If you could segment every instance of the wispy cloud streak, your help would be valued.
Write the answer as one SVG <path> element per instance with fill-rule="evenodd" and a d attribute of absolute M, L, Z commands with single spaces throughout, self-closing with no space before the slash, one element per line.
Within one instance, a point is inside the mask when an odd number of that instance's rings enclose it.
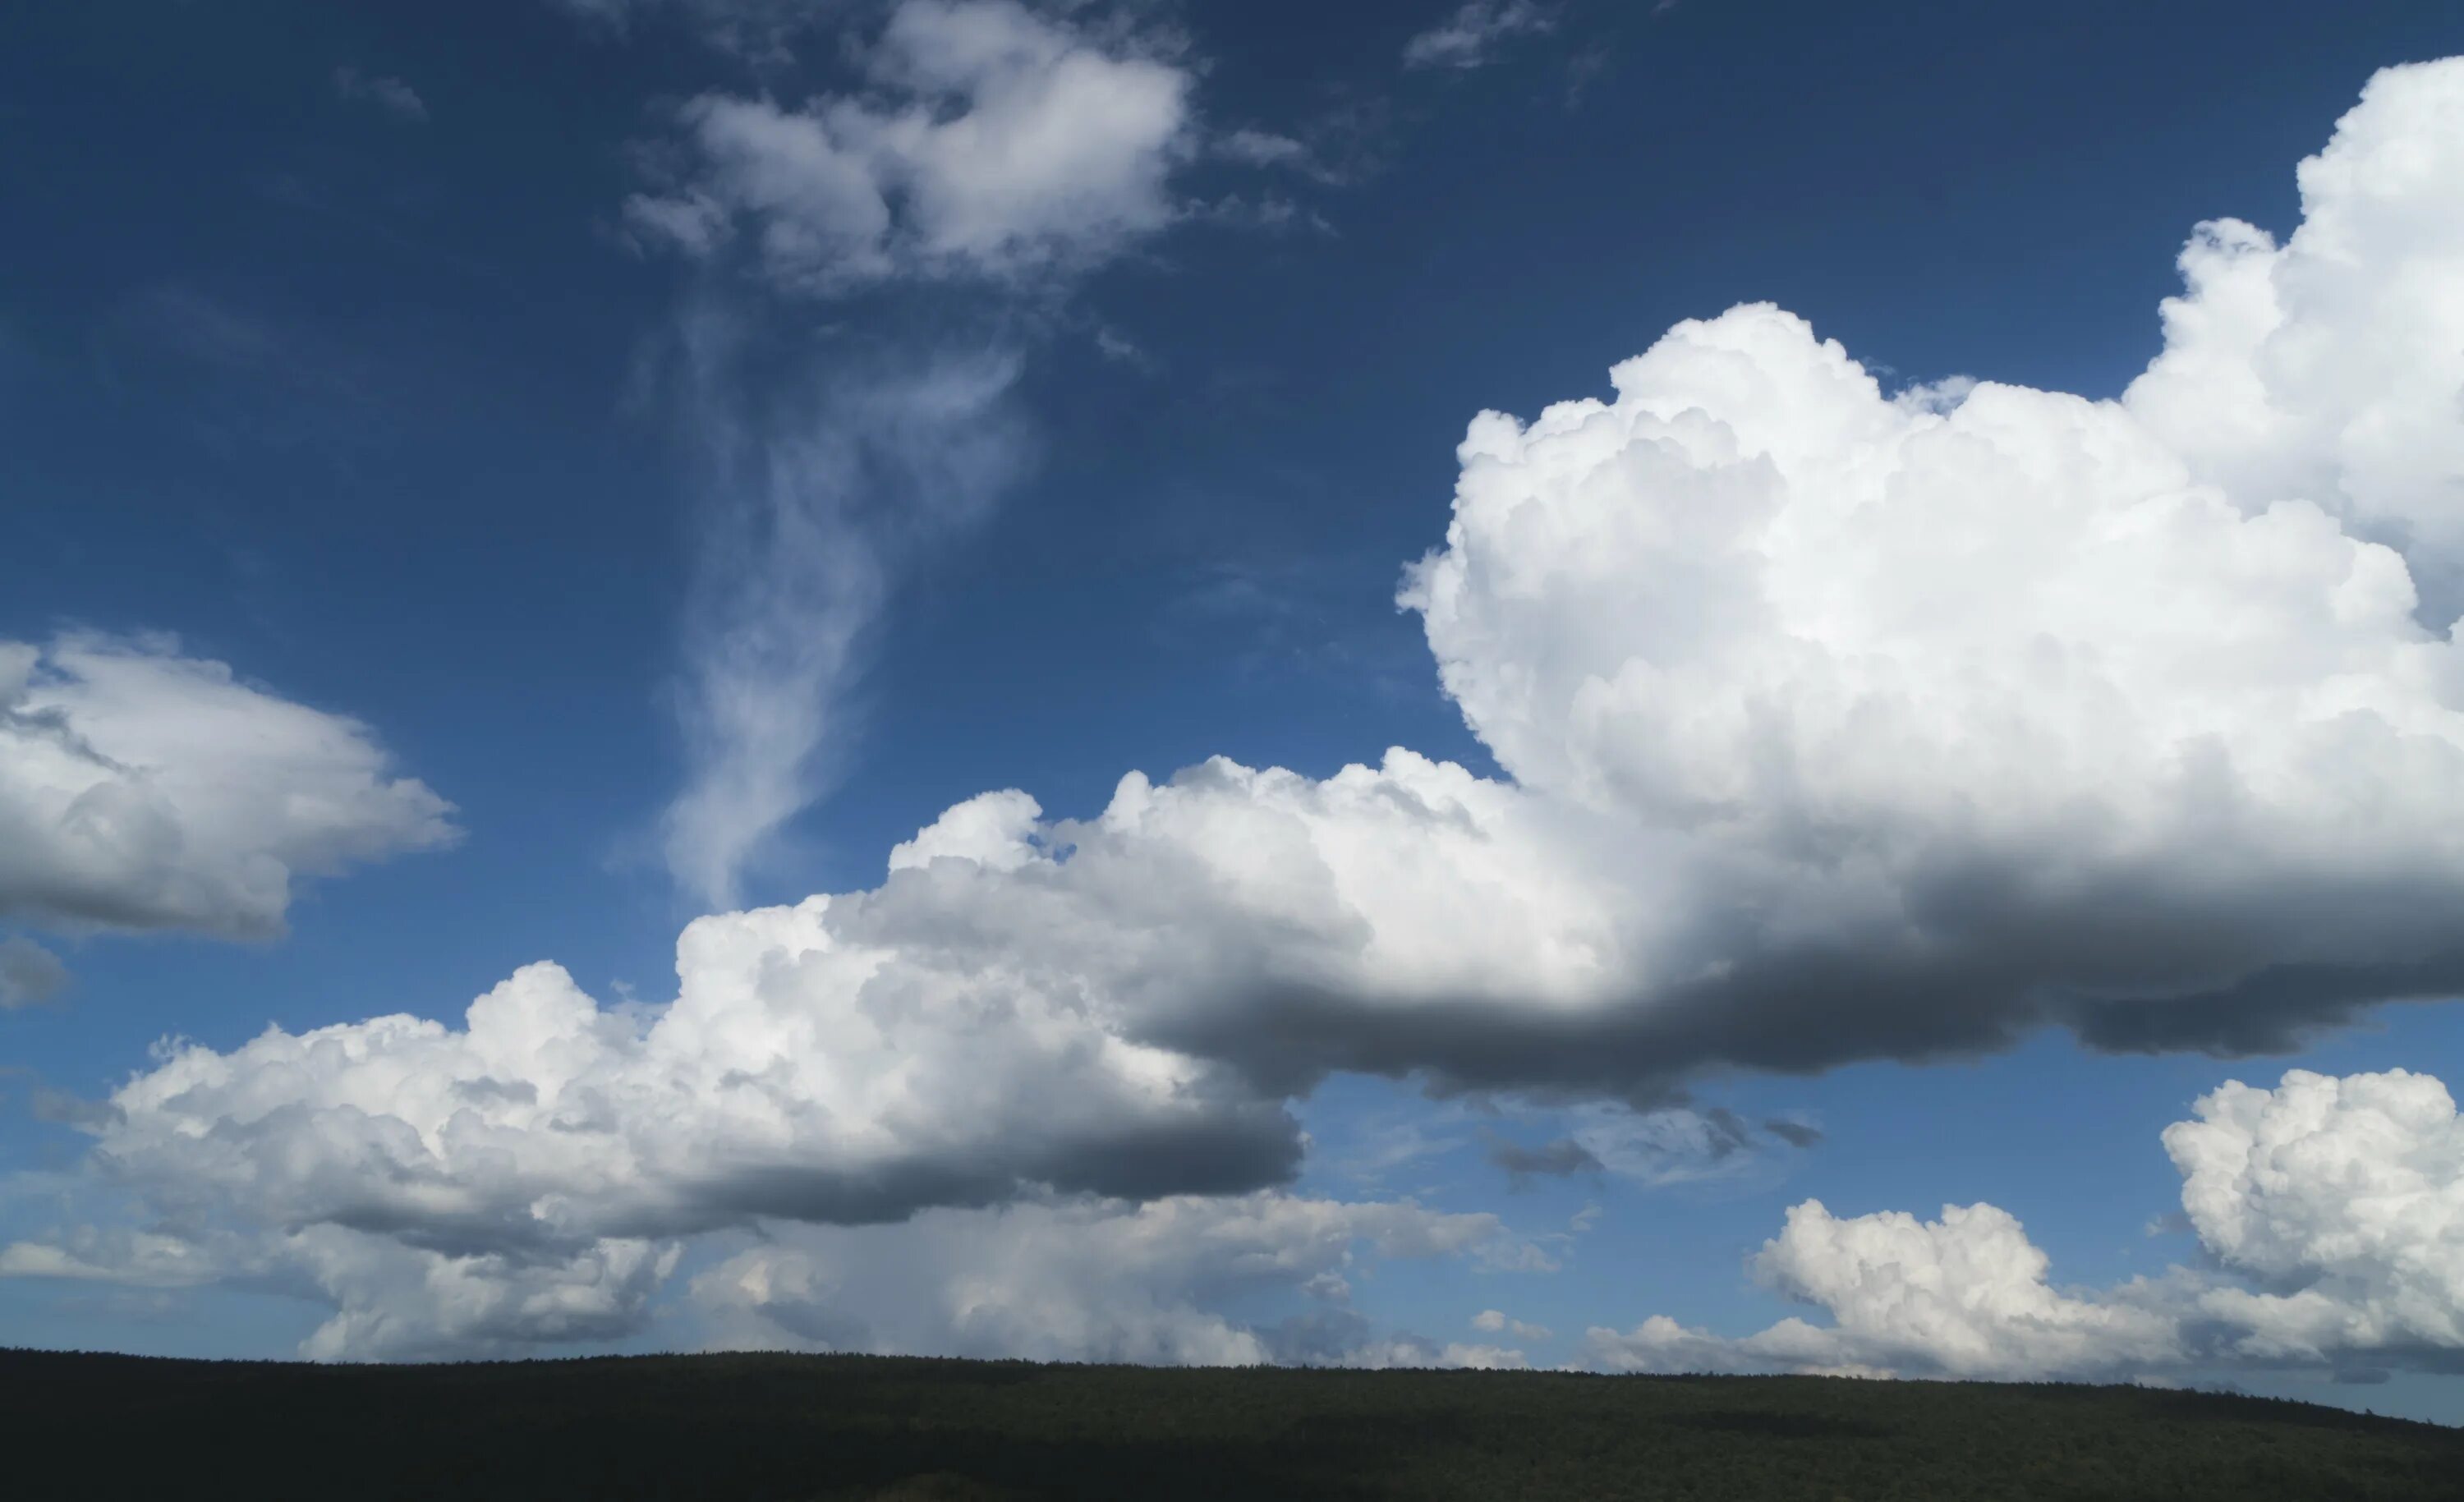
<path fill-rule="evenodd" d="M 1016 352 L 997 347 L 918 356 L 864 358 L 790 384 L 791 395 L 764 405 L 748 393 L 745 327 L 733 314 L 704 306 L 682 320 L 677 397 L 707 485 L 673 705 L 686 745 L 687 783 L 665 813 L 663 859 L 680 888 L 713 905 L 735 904 L 745 874 L 796 815 L 824 795 L 838 773 L 854 712 L 849 700 L 897 576 L 918 553 L 973 529 L 1027 468 L 1033 443 L 1011 400 L 1022 363 Z"/>

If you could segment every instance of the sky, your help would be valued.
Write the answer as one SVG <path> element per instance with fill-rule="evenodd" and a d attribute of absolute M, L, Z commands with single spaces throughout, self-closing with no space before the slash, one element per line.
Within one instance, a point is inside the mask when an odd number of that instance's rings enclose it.
<path fill-rule="evenodd" d="M 386 1361 L 762 1346 L 1086 1360 L 1823 1372 L 2223 1386 L 2464 1423 L 2464 22 L 2448 4 L 2013 7 L 1138 0 L 532 0 L 486 7 L 100 0 L 0 14 L 0 1343 Z"/>

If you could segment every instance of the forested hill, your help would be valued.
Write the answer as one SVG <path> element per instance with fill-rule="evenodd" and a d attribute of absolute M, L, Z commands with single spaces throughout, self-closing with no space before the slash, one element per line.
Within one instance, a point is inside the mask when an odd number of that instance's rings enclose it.
<path fill-rule="evenodd" d="M 0 1412 L 9 1432 L 9 1494 L 25 1498 L 1650 1498 L 1654 1499 L 2016 1498 L 2464 1498 L 2464 1431 L 2284 1402 L 2127 1387 L 1897 1382 L 1802 1378 L 1623 1378 L 1531 1373 L 1180 1370 L 842 1357 L 747 1355 L 397 1367 L 203 1362 L 0 1351 Z"/>

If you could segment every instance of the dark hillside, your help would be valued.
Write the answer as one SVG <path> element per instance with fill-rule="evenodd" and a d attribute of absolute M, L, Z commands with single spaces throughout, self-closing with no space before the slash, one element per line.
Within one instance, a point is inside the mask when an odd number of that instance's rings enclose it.
<path fill-rule="evenodd" d="M 414 1367 L 330 1367 L 0 1352 L 0 1413 L 10 1435 L 8 1494 L 24 1498 L 1641 1498 L 1696 1499 L 1972 1498 L 2464 1498 L 2464 1432 L 2291 1403 L 2121 1387 L 1913 1383 L 1788 1378 L 1619 1378 L 1512 1373 L 1167 1370 L 838 1357 L 712 1356 Z"/>

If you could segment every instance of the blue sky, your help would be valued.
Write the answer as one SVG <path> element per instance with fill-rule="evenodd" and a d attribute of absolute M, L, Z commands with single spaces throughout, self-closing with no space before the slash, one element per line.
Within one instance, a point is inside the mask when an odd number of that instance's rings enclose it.
<path fill-rule="evenodd" d="M 1481 412 L 1610 396 L 1606 371 L 1686 321 L 1775 302 L 1863 363 L 1885 394 L 1956 376 L 2109 403 L 2196 334 L 2156 315 L 2194 224 L 2231 216 L 2274 235 L 2294 334 L 2340 353 L 2271 392 L 2283 428 L 2364 435 L 2309 452 L 2244 449 L 2181 414 L 2231 382 L 2201 366 L 2105 409 L 2247 515 L 2298 499 L 2418 582 L 2423 641 L 2442 643 L 2453 473 L 2373 458 L 2369 434 L 2455 443 L 2389 393 L 2453 372 L 2377 348 L 2453 309 L 2299 298 L 2296 166 L 2334 139 L 2357 161 L 2455 149 L 2453 69 L 2337 131 L 2378 70 L 2464 52 L 2452 7 L 841 5 L 571 0 L 459 8 L 107 3 L 0 19 L 0 639 L 46 653 L 0 725 L 67 727 L 121 766 L 185 839 L 110 851 L 0 820 L 0 930 L 68 979 L 0 1015 L 0 1340 L 184 1353 L 361 1357 L 822 1343 L 1152 1359 L 1503 1359 L 2229 1382 L 2455 1422 L 2454 1355 L 2431 1332 L 2378 1332 L 2295 1355 L 2166 1346 L 2189 1318 L 2112 1290 L 2175 1267 L 2281 1295 L 2297 1284 L 2383 1311 L 2382 1273 L 2182 1219 L 2184 1174 L 2159 1140 L 2229 1078 L 2271 1087 L 2287 1069 L 2450 1078 L 2464 1036 L 2446 1007 L 2300 1000 L 2259 1057 L 2234 1020 L 2165 1025 L 2157 1052 L 2082 1046 L 2084 997 L 2223 994 L 2259 1016 L 2249 982 L 2306 965 L 2363 1001 L 2437 991 L 2453 850 L 2361 830 L 2438 827 L 2453 794 L 2321 760 L 2269 717 L 2317 686 L 2283 642 L 2312 617 L 2229 578 L 2214 650 L 2260 653 L 2282 680 L 2236 676 L 2174 737 L 2247 735 L 2256 823 L 2237 860 L 2275 884 L 2217 902 L 2179 896 L 2211 874 L 2157 806 L 2118 799 L 2155 863 L 2085 871 L 2086 905 L 2027 890 L 1959 934 L 1963 969 L 1859 971 L 1879 940 L 1839 939 L 1804 1003 L 1718 1002 L 1714 1042 L 1651 1032 L 1656 954 L 1750 969 L 1769 941 L 1717 922 L 1651 948 L 1655 914 L 1683 907 L 1617 853 L 1658 849 L 1677 829 L 1668 799 L 1723 784 L 1718 756 L 1662 786 L 1655 731 L 1530 710 L 1517 677 L 1679 661 L 1646 601 L 1725 621 L 1734 599 L 1675 554 L 1550 564 L 1563 612 L 1489 599 L 1530 543 L 1511 524 L 1449 543 L 1458 445 Z M 1079 1053 L 1008 1055 L 973 1031 L 892 1105 L 818 1085 L 825 1033 L 775 1044 L 819 1110 L 781 1173 L 861 1162 L 887 1227 L 829 1197 L 744 1198 L 675 1170 L 627 1126 L 627 1173 L 676 1173 L 674 1204 L 619 1207 L 605 1163 L 556 1157 L 552 1127 L 474 1103 L 520 1190 L 365 1086 L 297 1084 L 324 1066 L 214 1064 L 273 1026 L 296 1034 L 405 1012 L 457 1027 L 471 999 L 547 959 L 627 1027 L 676 996 L 677 931 L 702 913 L 882 894 L 824 923 L 906 958 L 963 929 L 910 991 L 814 977 L 760 1009 L 933 1008 L 1019 984 L 1067 1017 L 1092 1008 L 1107 1047 L 1163 1052 L 1090 1084 Z M 1390 747 L 1462 767 L 1515 891 L 1601 907 L 1638 970 L 1527 993 L 1510 933 L 1436 979 L 1447 893 L 1314 884 L 1316 865 L 1240 821 L 1287 795 L 1245 788 L 1166 842 L 1115 851 L 1112 831 L 1037 827 L 1147 874 L 1098 890 L 1001 841 L 946 840 L 884 885 L 884 859 L 943 812 L 989 790 L 1023 790 L 1047 820 L 1093 820 L 1141 769 L 1158 783 L 1211 757 L 1327 779 Z M 1979 1337 L 1987 1358 L 1876 1328 L 1803 1261 L 1755 1260 L 1792 1206 L 1817 1199 L 1840 1219 L 1990 1202 L 2051 1259 L 2080 1350 Z M 1791 424 L 1783 376 L 1740 396 L 1719 359 L 1820 364 L 1812 341 L 1734 321 L 1671 355 L 1636 402 Z M 2313 244 L 2316 263 L 2431 286 L 2463 250 L 2434 197 L 2353 223 L 2414 228 Z M 253 724 L 183 784 L 167 686 L 227 664 Z M 1889 852 L 1940 809 L 1860 782 L 1810 802 L 1857 848 Z M 1 742 L 0 819 L 70 821 L 40 734 Z M 2085 776 L 1917 732 L 1966 794 Z M 374 1147 L 282 1179 L 298 1156 L 266 1134 L 346 1108 Z M 1448 625 L 1396 597 L 1413 560 L 1453 546 L 1470 604 Z M 2145 573 L 2062 576 L 2124 620 L 2080 641 L 2150 641 Z M 2429 749 L 2454 755 L 2453 689 L 2365 700 Z M 1990 546 L 1923 565 L 1876 590 L 1995 589 Z M 1699 865 L 1684 889 L 1780 926 L 1804 887 L 1725 890 Z M 213 1090 L 113 1098 L 191 1039 Z M 678 1123 L 679 1161 L 781 1148 L 738 1124 Z M 2463 1194 L 2446 1136 L 2404 1158 L 2425 1205 Z M 1525 470 L 1542 504 L 1663 505 L 1645 467 L 1604 501 Z M 1791 1313 L 1847 1331 L 1825 1355 L 1749 1345 Z M 1276 936 L 1358 908 L 1360 956 Z M 1588 1339 L 1668 1316 L 1725 1346 Z M 1894 639 L 1910 674 L 1997 636 Z M 1198 1127 L 1140 1093 L 1157 1067 L 1213 1112 Z M 1132 1293 L 1018 1271 L 1049 1246 Z M 2003 491 L 1952 475 L 1943 513 L 1991 518 Z M 1323 851 L 1416 838 L 1329 814 Z M 1001 1281 L 1016 1307 L 970 1324 L 950 1290 Z M 1389 769 L 1377 795 L 1444 801 L 1455 786 Z M 540 1106 L 559 1067 L 484 1077 Z M 179 1143 L 231 1143 L 237 1169 L 184 1162 Z M 97 658 L 135 674 L 129 694 L 88 693 Z M 1184 856 L 1229 883 L 1173 894 Z M 2236 934 L 2178 960 L 2164 934 Z"/>

